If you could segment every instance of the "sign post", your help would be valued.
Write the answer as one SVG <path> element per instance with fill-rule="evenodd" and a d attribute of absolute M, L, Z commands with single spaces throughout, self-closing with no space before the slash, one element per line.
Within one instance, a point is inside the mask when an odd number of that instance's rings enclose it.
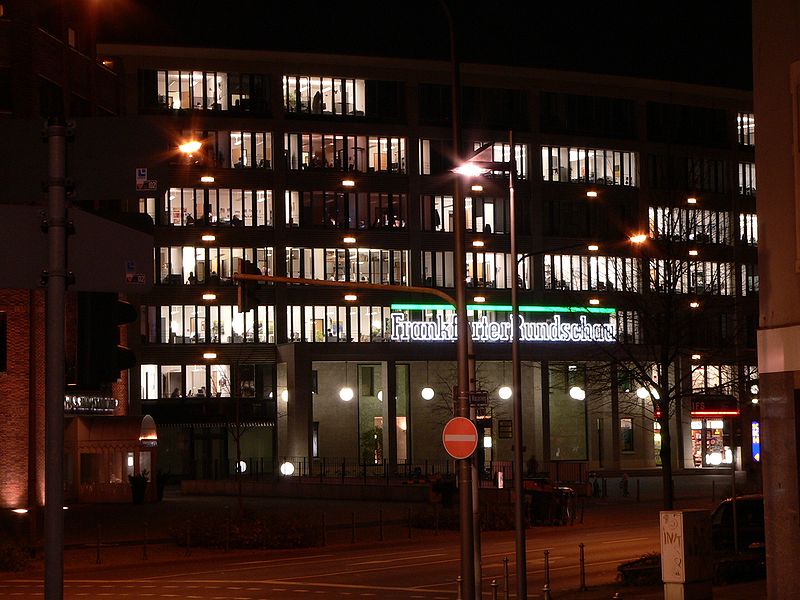
<path fill-rule="evenodd" d="M 472 421 L 464 417 L 455 417 L 446 424 L 443 430 L 442 437 L 444 446 L 449 455 L 455 459 L 460 460 L 469 458 L 473 454 L 477 447 L 478 439 L 478 434 L 477 429 Z"/>

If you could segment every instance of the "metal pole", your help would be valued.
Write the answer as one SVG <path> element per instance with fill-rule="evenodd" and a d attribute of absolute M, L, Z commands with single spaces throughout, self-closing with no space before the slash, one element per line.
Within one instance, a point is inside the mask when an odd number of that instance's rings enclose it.
<path fill-rule="evenodd" d="M 468 338 L 471 334 L 467 324 L 464 233 L 465 227 L 465 209 L 463 200 L 460 176 L 454 176 L 453 180 L 454 220 L 453 234 L 454 240 L 454 271 L 456 295 L 458 387 L 457 409 L 458 416 L 469 418 L 469 405 Z M 475 577 L 474 544 L 472 514 L 472 487 L 471 458 L 458 460 L 460 540 L 461 544 L 461 572 L 464 600 L 475 600 Z M 451 12 L 445 0 L 440 0 L 447 17 L 450 41 L 451 73 L 451 111 L 453 154 L 456 164 L 460 164 L 461 146 L 460 101 L 460 79 L 459 64 L 457 59 L 455 26 Z"/>
<path fill-rule="evenodd" d="M 45 487 L 44 532 L 45 548 L 44 591 L 46 600 L 61 600 L 63 596 L 63 435 L 64 395 L 65 391 L 64 336 L 65 318 L 64 303 L 67 280 L 66 247 L 67 224 L 65 199 L 66 155 L 66 126 L 61 119 L 51 118 L 47 126 L 48 152 L 48 216 L 47 225 L 48 253 L 46 303 L 46 366 L 45 381 L 46 385 L 45 408 Z"/>
<path fill-rule="evenodd" d="M 514 186 L 515 168 L 515 158 L 513 132 L 509 132 L 510 155 L 509 184 L 510 234 L 512 273 L 511 299 L 512 313 L 512 394 L 513 416 L 513 452 L 515 504 L 515 540 L 517 587 L 517 598 L 527 598 L 526 525 L 524 521 L 523 482 L 523 454 L 521 376 L 521 364 L 519 350 L 519 325 L 518 276 L 519 268 L 517 257 L 517 239 Z"/>
<path fill-rule="evenodd" d="M 585 546 L 582 542 L 579 544 L 580 556 L 580 586 L 579 591 L 585 591 L 588 589 L 586 585 L 585 568 Z"/>
<path fill-rule="evenodd" d="M 504 579 L 504 599 L 509 600 L 510 591 L 509 580 L 509 561 L 508 557 L 503 557 Z"/>
<path fill-rule="evenodd" d="M 498 600 L 498 584 L 496 580 L 497 579 L 492 579 L 491 584 L 491 596 L 492 600 Z"/>
<path fill-rule="evenodd" d="M 544 550 L 544 585 L 542 591 L 542 596 L 544 600 L 550 600 L 551 598 L 549 564 L 549 550 Z"/>
<path fill-rule="evenodd" d="M 472 516 L 475 587 L 477 597 L 482 597 L 482 570 L 481 547 L 481 536 L 480 513 L 479 494 L 480 480 L 478 460 L 478 453 L 474 452 L 471 458 L 472 484 Z M 468 363 L 470 383 L 470 392 L 477 391 L 477 379 L 473 340 L 470 334 L 468 338 Z M 469 409 L 470 419 L 477 424 L 477 407 L 470 402 Z M 479 430 L 479 443 L 482 443 L 481 433 Z"/>

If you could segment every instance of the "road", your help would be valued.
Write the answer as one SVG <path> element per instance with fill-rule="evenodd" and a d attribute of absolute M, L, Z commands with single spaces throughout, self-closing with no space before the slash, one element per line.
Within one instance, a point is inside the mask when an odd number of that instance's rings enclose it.
<path fill-rule="evenodd" d="M 65 578 L 65 599 L 123 598 L 157 600 L 169 598 L 212 599 L 222 600 L 330 598 L 353 600 L 362 598 L 448 600 L 456 599 L 456 578 L 459 572 L 458 536 L 453 531 L 435 536 L 416 531 L 414 539 L 400 539 L 364 544 L 340 544 L 302 550 L 199 553 L 185 558 L 176 547 L 170 560 L 156 560 L 156 547 L 151 550 L 152 559 L 146 562 L 141 560 L 141 549 L 130 547 L 127 551 L 137 559 L 96 566 L 87 556 L 79 559 L 87 567 L 79 568 L 68 562 Z M 657 509 L 632 508 L 630 513 L 595 515 L 588 524 L 559 527 L 539 527 L 528 530 L 528 562 L 529 598 L 539 598 L 544 580 L 544 549 L 550 550 L 551 588 L 554 592 L 577 588 L 579 584 L 579 543 L 585 543 L 587 582 L 590 586 L 613 581 L 619 562 L 658 549 Z M 509 558 L 511 596 L 515 596 L 513 531 L 483 533 L 482 557 L 485 598 L 490 598 L 490 580 L 497 579 L 502 599 L 504 558 Z M 37 574 L 0 574 L 0 598 L 42 598 L 42 582 Z"/>

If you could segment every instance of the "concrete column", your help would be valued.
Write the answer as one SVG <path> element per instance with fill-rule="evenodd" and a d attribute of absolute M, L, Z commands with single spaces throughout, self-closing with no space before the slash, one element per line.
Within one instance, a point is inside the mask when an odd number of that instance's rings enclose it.
<path fill-rule="evenodd" d="M 286 447 L 288 456 L 297 459 L 305 458 L 310 461 L 311 453 L 313 410 L 313 405 L 311 381 L 312 377 L 312 363 L 310 359 L 294 354 L 287 362 L 287 385 L 289 396 L 287 407 Z"/>
<path fill-rule="evenodd" d="M 383 429 L 383 457 L 387 462 L 391 473 L 396 472 L 397 458 L 397 434 L 396 367 L 395 361 L 387 361 L 382 363 L 383 400 L 382 405 Z"/>
<path fill-rule="evenodd" d="M 792 598 L 800 587 L 800 570 L 788 566 L 796 563 L 798 542 L 800 538 L 800 516 L 798 509 L 800 498 L 798 491 L 798 439 L 799 433 L 796 419 L 800 398 L 800 372 L 782 372 L 776 373 L 762 373 L 760 377 L 761 437 L 763 462 L 767 569 L 767 590 L 769 599 Z"/>

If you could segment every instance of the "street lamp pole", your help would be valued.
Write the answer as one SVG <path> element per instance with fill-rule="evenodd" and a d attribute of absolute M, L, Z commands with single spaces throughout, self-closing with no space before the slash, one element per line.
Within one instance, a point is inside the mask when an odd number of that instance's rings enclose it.
<path fill-rule="evenodd" d="M 513 418 L 513 456 L 515 504 L 515 543 L 517 598 L 527 598 L 526 526 L 523 509 L 523 446 L 522 423 L 521 366 L 519 347 L 519 303 L 518 298 L 519 276 L 519 264 L 517 260 L 517 238 L 514 182 L 516 169 L 515 160 L 513 132 L 509 131 L 510 157 L 509 182 L 510 238 L 510 248 L 512 259 L 511 311 L 513 325 L 511 329 L 512 341 L 512 396 Z"/>
<path fill-rule="evenodd" d="M 466 216 L 463 198 L 461 177 L 457 176 L 453 178 L 454 227 L 454 269 L 456 300 L 457 332 L 457 366 L 458 378 L 457 416 L 469 418 L 469 398 L 468 329 L 466 302 L 466 261 L 464 241 Z M 472 481 L 471 458 L 458 460 L 459 511 L 461 554 L 462 599 L 474 600 L 476 596 L 474 546 L 474 528 L 472 520 Z M 455 28 L 452 14 L 445 0 L 440 0 L 448 21 L 450 41 L 451 75 L 451 112 L 453 151 L 455 165 L 460 165 L 461 141 L 460 114 L 460 77 L 455 38 Z"/>

